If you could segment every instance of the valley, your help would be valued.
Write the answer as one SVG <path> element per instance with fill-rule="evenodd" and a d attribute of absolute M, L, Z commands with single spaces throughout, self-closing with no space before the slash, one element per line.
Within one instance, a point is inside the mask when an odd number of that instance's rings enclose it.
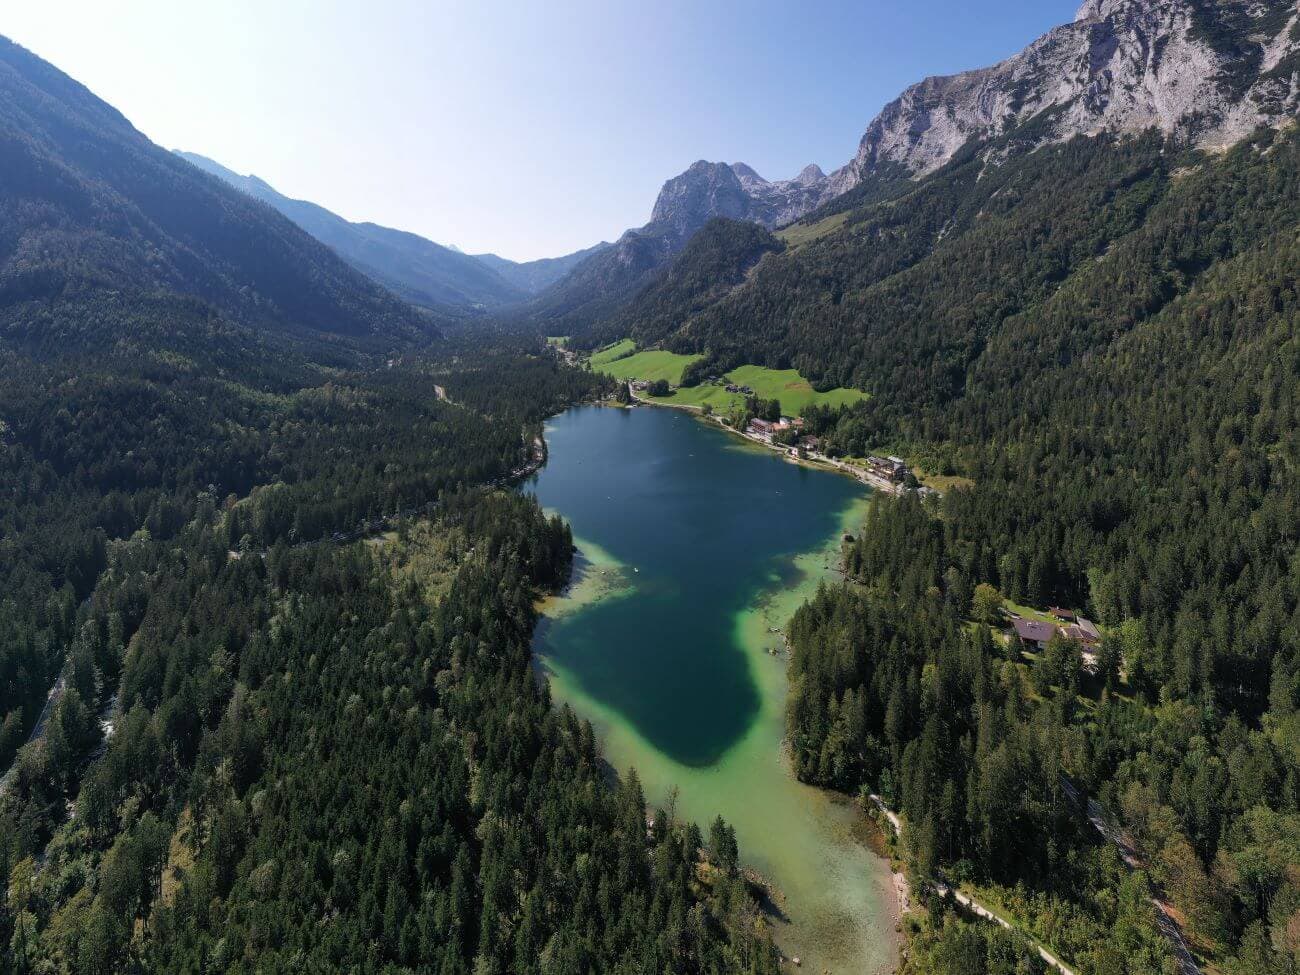
<path fill-rule="evenodd" d="M 834 4 L 815 19 L 759 7 L 741 22 L 706 5 L 605 5 L 599 17 L 463 7 L 425 19 L 325 4 L 308 23 L 234 0 L 221 13 L 64 10 L 55 0 L 11 11 L 64 65 L 0 36 L 0 970 L 15 975 L 220 975 L 349 971 L 400 975 L 1299 975 L 1300 938 L 1300 11 L 1293 0 L 1087 0 L 1075 14 L 1014 4 L 907 6 Z M 333 202 L 304 201 L 166 141 L 201 148 Z M 785 179 L 696 155 L 733 146 Z"/>
<path fill-rule="evenodd" d="M 856 530 L 864 511 L 864 491 L 836 475 L 794 467 L 686 416 L 669 411 L 583 407 L 548 422 L 549 461 L 531 486 L 544 506 L 573 524 L 579 556 L 572 589 L 545 604 L 534 648 L 553 695 L 592 721 L 610 760 L 621 773 L 635 768 L 651 805 L 706 824 L 720 814 L 735 828 L 745 861 L 775 888 L 775 935 L 784 955 L 815 971 L 886 973 L 896 965 L 898 910 L 887 866 L 864 845 L 865 813 L 855 802 L 797 783 L 784 759 L 785 652 L 781 630 L 797 606 L 835 573 L 842 533 Z"/>

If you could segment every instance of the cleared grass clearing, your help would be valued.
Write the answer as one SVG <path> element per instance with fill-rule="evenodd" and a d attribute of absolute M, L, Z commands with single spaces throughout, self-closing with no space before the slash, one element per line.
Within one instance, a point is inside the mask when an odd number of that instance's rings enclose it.
<path fill-rule="evenodd" d="M 799 413 L 808 406 L 813 405 L 837 407 L 852 404 L 867 398 L 867 394 L 857 389 L 840 388 L 818 393 L 795 369 L 775 370 L 757 366 L 741 366 L 729 374 L 730 382 L 750 386 L 759 397 L 767 399 L 779 398 L 786 413 Z"/>
<path fill-rule="evenodd" d="M 778 399 L 785 415 L 799 415 L 810 406 L 847 406 L 867 398 L 867 394 L 859 390 L 840 388 L 818 393 L 795 369 L 777 370 L 755 365 L 737 367 L 722 378 L 723 385 L 703 384 L 693 387 L 676 389 L 667 396 L 650 398 L 663 404 L 701 408 L 708 403 L 716 413 L 724 413 L 743 405 L 746 394 L 726 392 L 725 384 L 748 387 L 761 399 Z M 704 357 L 700 355 L 684 355 L 661 350 L 638 351 L 632 339 L 624 339 L 592 354 L 589 360 L 590 368 L 622 380 L 638 379 L 652 381 L 663 379 L 675 386 L 679 384 L 686 368 Z"/>
<path fill-rule="evenodd" d="M 1004 600 L 1004 608 L 1026 619 L 1056 625 L 1059 621 L 1046 612 L 1015 603 L 1009 600 Z"/>
<path fill-rule="evenodd" d="M 919 468 L 914 471 L 918 480 L 922 485 L 932 488 L 941 493 L 947 493 L 952 490 L 971 488 L 976 484 L 971 478 L 955 475 L 946 475 L 930 474 Z"/>
<path fill-rule="evenodd" d="M 607 364 L 630 355 L 636 351 L 635 343 L 630 339 L 624 339 L 594 353 L 590 357 L 589 362 L 593 369 Z"/>
<path fill-rule="evenodd" d="M 704 384 L 694 387 L 676 389 L 666 397 L 646 397 L 652 401 L 677 406 L 701 407 L 708 402 L 718 414 L 725 413 L 743 404 L 745 397 L 740 394 L 728 394 L 723 388 L 710 385 Z"/>
<path fill-rule="evenodd" d="M 622 380 L 639 379 L 651 381 L 663 379 L 674 385 L 680 383 L 683 372 L 692 363 L 701 359 L 702 355 L 683 355 L 661 350 L 648 350 L 611 361 L 598 363 L 593 356 L 592 369 Z"/>
<path fill-rule="evenodd" d="M 801 247 L 838 230 L 846 223 L 849 213 L 845 211 L 828 217 L 810 225 L 799 223 L 792 224 L 775 232 L 775 236 L 793 248 Z"/>
<path fill-rule="evenodd" d="M 841 388 L 819 393 L 795 370 L 775 370 L 760 366 L 746 365 L 733 370 L 724 377 L 727 383 L 750 387 L 759 398 L 779 400 L 784 414 L 799 415 L 807 408 L 814 405 L 835 407 L 849 405 L 866 398 L 867 394 L 859 390 Z M 696 387 L 676 390 L 667 397 L 655 398 L 659 401 L 676 405 L 701 407 L 708 402 L 716 412 L 723 413 L 742 405 L 746 397 L 742 394 L 729 393 L 721 386 L 703 384 Z"/>

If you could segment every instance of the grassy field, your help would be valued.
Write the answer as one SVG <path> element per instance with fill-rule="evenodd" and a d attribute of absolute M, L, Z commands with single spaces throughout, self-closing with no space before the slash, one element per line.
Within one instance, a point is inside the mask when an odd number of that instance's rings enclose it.
<path fill-rule="evenodd" d="M 840 212 L 810 225 L 796 223 L 777 231 L 775 235 L 789 246 L 793 248 L 797 248 L 836 231 L 844 225 L 848 217 L 848 212 Z"/>
<path fill-rule="evenodd" d="M 799 415 L 810 405 L 838 407 L 851 404 L 866 398 L 866 394 L 858 390 L 841 388 L 819 393 L 794 370 L 776 370 L 758 366 L 747 365 L 737 368 L 726 375 L 726 381 L 739 386 L 749 386 L 758 397 L 765 399 L 779 399 L 784 414 Z M 660 398 L 661 402 L 698 407 L 708 402 L 716 412 L 723 413 L 744 403 L 745 395 L 727 393 L 723 387 L 703 384 L 697 387 L 677 390 L 668 397 Z"/>
<path fill-rule="evenodd" d="M 974 486 L 975 482 L 970 478 L 954 475 L 940 475 L 927 473 L 923 469 L 915 468 L 914 473 L 920 483 L 942 493 L 947 493 L 952 490 L 969 488 Z"/>
<path fill-rule="evenodd" d="M 563 348 L 567 347 L 570 337 L 568 336 L 547 336 L 546 341 L 547 345 Z"/>
<path fill-rule="evenodd" d="M 1056 625 L 1060 622 L 1045 611 L 1039 610 L 1015 603 L 1008 599 L 1004 603 L 1005 609 L 1027 619 Z"/>
<path fill-rule="evenodd" d="M 784 414 L 799 415 L 810 405 L 837 407 L 854 404 L 868 395 L 858 390 L 841 388 L 819 393 L 795 370 L 777 370 L 746 364 L 723 376 L 725 383 L 750 387 L 758 398 L 779 400 Z M 592 369 L 623 380 L 638 379 L 652 381 L 664 379 L 673 385 L 679 384 L 685 368 L 704 357 L 697 355 L 683 355 L 661 350 L 636 351 L 635 342 L 625 339 L 592 354 L 588 362 Z M 745 395 L 737 393 L 728 393 L 722 385 L 701 384 L 695 387 L 674 390 L 669 396 L 655 399 L 666 404 L 699 407 L 707 403 L 717 412 L 723 413 L 744 404 Z"/>
<path fill-rule="evenodd" d="M 636 351 L 635 343 L 630 339 L 625 339 L 593 353 L 588 361 L 594 369 L 630 355 Z"/>
<path fill-rule="evenodd" d="M 680 382 L 684 370 L 692 363 L 701 359 L 701 355 L 682 355 L 661 350 L 646 350 L 611 361 L 597 362 L 596 357 L 592 357 L 592 369 L 623 380 L 638 379 L 652 381 L 663 379 L 674 385 Z"/>

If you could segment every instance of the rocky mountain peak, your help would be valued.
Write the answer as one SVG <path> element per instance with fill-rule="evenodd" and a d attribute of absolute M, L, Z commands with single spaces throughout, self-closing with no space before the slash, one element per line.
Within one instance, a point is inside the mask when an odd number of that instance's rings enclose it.
<path fill-rule="evenodd" d="M 1279 125 L 1295 119 L 1300 103 L 1300 29 L 1295 0 L 1085 0 L 1073 22 L 1057 27 L 1000 64 L 950 76 L 930 77 L 907 89 L 871 122 L 852 161 L 829 175 L 810 164 L 793 179 L 768 181 L 747 164 L 698 161 L 664 184 L 648 225 L 628 234 L 640 249 L 651 240 L 670 254 L 714 216 L 752 221 L 773 229 L 795 220 L 883 170 L 920 177 L 942 166 L 972 140 L 994 139 L 1020 130 L 1026 147 L 1105 133 L 1133 133 L 1153 129 L 1208 148 L 1230 145 L 1261 125 Z"/>
<path fill-rule="evenodd" d="M 973 138 L 995 138 L 1051 111 L 1034 144 L 1110 132 L 1137 132 L 1153 128 L 1211 149 L 1236 142 L 1259 125 L 1275 126 L 1294 118 L 1300 103 L 1300 75 L 1295 0 L 1085 0 L 1074 22 L 1051 30 L 1020 53 L 994 66 L 945 77 L 931 77 L 909 88 L 871 123 L 852 162 L 829 178 L 840 193 L 889 163 L 921 176 L 941 166 Z"/>
<path fill-rule="evenodd" d="M 642 230 L 671 238 L 681 244 L 713 216 L 756 222 L 770 228 L 790 222 L 820 203 L 824 196 L 828 178 L 816 165 L 807 167 L 794 180 L 768 181 L 745 163 L 712 163 L 702 160 L 695 163 L 680 175 L 666 182 L 655 204 L 650 224 Z"/>
<path fill-rule="evenodd" d="M 1075 22 L 1079 22 L 1102 19 L 1105 15 L 1104 8 L 1108 6 L 1107 0 L 1085 0 L 1077 12 L 1075 18 Z"/>
<path fill-rule="evenodd" d="M 749 219 L 750 199 L 733 167 L 725 164 L 699 160 L 683 173 L 665 182 L 656 201 L 648 229 L 680 245 L 711 217 L 718 216 L 741 220 Z"/>

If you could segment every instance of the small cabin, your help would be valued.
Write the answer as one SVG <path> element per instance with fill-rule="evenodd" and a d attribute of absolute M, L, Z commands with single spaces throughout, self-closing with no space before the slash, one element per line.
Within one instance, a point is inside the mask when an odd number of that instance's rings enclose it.
<path fill-rule="evenodd" d="M 1101 637 L 1099 630 L 1093 622 L 1081 616 L 1077 617 L 1077 625 L 1080 635 L 1079 640 L 1086 645 L 1094 645 L 1100 643 Z"/>
<path fill-rule="evenodd" d="M 1017 637 L 1024 646 L 1044 650 L 1058 628 L 1048 623 L 1018 617 L 1014 622 L 1014 629 Z"/>

